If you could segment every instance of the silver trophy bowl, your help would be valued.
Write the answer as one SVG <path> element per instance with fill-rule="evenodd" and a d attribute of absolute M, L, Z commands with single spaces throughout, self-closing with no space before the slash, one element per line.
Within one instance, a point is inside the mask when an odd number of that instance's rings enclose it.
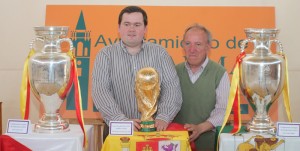
<path fill-rule="evenodd" d="M 284 83 L 285 73 L 284 74 L 285 68 L 284 58 L 279 54 L 273 54 L 270 49 L 272 42 L 279 44 L 280 50 L 282 54 L 282 44 L 275 38 L 279 31 L 276 29 L 257 29 L 249 28 L 244 30 L 246 31 L 247 39 L 243 41 L 241 51 L 243 52 L 247 43 L 251 41 L 254 45 L 254 49 L 252 53 L 245 56 L 242 61 L 240 68 L 240 86 L 243 93 L 247 100 L 255 111 L 255 115 L 249 123 L 248 128 L 251 132 L 260 133 L 274 133 L 276 129 L 268 114 L 272 114 L 273 113 L 268 113 L 269 109 L 274 102 L 280 95 L 282 91 Z"/>
<path fill-rule="evenodd" d="M 69 130 L 69 123 L 61 118 L 59 113 L 59 109 L 61 105 L 65 98 L 62 94 L 63 92 L 68 91 L 66 86 L 70 80 L 71 59 L 66 53 L 62 53 L 60 47 L 61 43 L 65 41 L 70 43 L 71 50 L 73 48 L 72 43 L 70 39 L 66 38 L 62 38 L 62 36 L 66 36 L 68 31 L 68 27 L 52 26 L 46 26 L 44 27 L 35 27 L 36 37 L 32 43 L 32 47 L 35 51 L 35 54 L 29 59 L 28 68 L 29 78 L 31 89 L 36 97 L 42 105 L 44 109 L 44 113 L 40 119 L 35 125 L 34 131 L 40 133 L 55 133 L 64 132 Z"/>

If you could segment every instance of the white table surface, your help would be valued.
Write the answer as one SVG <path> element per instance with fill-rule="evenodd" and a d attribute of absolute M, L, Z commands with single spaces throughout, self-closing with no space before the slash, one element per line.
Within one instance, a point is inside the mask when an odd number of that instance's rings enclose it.
<path fill-rule="evenodd" d="M 88 144 L 87 149 L 83 148 L 83 133 L 79 125 L 73 124 L 69 124 L 70 131 L 61 133 L 48 134 L 44 133 L 38 133 L 32 132 L 29 134 L 6 134 L 34 151 L 94 151 L 93 136 L 93 126 L 91 125 L 84 125 L 85 129 L 88 140 Z"/>
<path fill-rule="evenodd" d="M 242 135 L 238 136 L 239 135 L 233 136 L 232 134 L 228 133 L 222 133 L 220 134 L 219 147 L 219 151 L 236 151 L 239 144 L 245 142 L 252 136 L 258 135 L 259 134 L 251 133 L 243 133 Z M 300 138 L 298 137 L 277 137 L 279 142 L 282 138 L 285 142 L 280 145 L 276 148 L 275 147 L 274 151 L 296 151 L 300 150 Z M 265 138 L 270 138 L 273 136 L 271 135 L 261 135 Z M 250 142 L 251 144 L 255 146 L 255 143 L 253 138 Z"/>

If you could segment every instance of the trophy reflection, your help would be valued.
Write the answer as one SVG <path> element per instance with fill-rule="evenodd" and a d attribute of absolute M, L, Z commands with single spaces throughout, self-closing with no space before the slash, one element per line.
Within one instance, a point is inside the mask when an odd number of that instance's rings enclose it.
<path fill-rule="evenodd" d="M 139 131 L 146 132 L 151 132 L 156 130 L 155 126 L 155 122 L 152 116 L 156 113 L 157 109 L 157 101 L 160 91 L 159 77 L 158 74 L 155 69 L 148 67 L 147 68 L 143 68 L 139 70 L 136 76 L 135 85 L 135 92 L 137 100 L 138 108 L 138 109 L 141 114 L 141 130 Z"/>

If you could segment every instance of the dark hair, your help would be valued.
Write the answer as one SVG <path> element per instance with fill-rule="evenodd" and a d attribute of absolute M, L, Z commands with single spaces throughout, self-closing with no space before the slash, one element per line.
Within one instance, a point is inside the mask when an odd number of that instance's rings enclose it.
<path fill-rule="evenodd" d="M 208 39 L 208 43 L 211 44 L 212 39 L 212 35 L 210 31 L 205 27 L 197 23 L 193 24 L 189 26 L 186 28 L 184 33 L 183 38 L 184 39 L 187 32 L 192 29 L 196 29 L 204 31 L 206 34 Z"/>
<path fill-rule="evenodd" d="M 120 25 L 122 20 L 123 14 L 126 13 L 131 13 L 138 12 L 142 13 L 143 17 L 144 25 L 147 26 L 148 22 L 148 20 L 146 12 L 141 8 L 137 6 L 128 6 L 126 7 L 120 12 L 118 20 L 118 24 Z"/>

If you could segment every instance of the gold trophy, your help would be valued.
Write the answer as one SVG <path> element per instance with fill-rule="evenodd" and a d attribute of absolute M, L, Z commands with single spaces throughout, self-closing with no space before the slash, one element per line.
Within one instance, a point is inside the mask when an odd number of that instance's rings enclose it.
<path fill-rule="evenodd" d="M 157 109 L 157 99 L 159 95 L 160 91 L 159 76 L 155 69 L 150 67 L 146 67 L 148 68 L 143 68 L 139 70 L 136 76 L 135 85 L 135 92 L 137 100 L 138 105 L 138 109 L 141 114 L 141 130 L 139 131 L 146 132 L 151 132 L 156 130 L 155 126 L 155 122 L 152 116 L 156 113 Z"/>

